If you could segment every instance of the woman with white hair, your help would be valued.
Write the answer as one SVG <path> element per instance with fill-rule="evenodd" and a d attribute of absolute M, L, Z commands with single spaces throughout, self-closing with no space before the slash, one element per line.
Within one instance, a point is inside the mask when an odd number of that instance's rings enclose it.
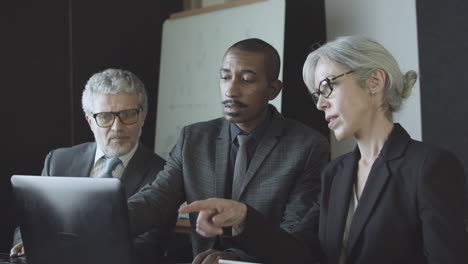
<path fill-rule="evenodd" d="M 322 174 L 322 187 L 319 203 L 315 205 L 292 235 L 271 224 L 260 214 L 248 205 L 229 200 L 215 199 L 195 202 L 182 209 L 183 212 L 201 211 L 197 224 L 197 230 L 205 236 L 222 232 L 221 226 L 242 226 L 243 233 L 229 240 L 234 243 L 240 241 L 244 250 L 264 263 L 313 263 L 314 260 L 330 264 L 354 264 L 467 263 L 467 246 L 463 218 L 465 206 L 464 174 L 462 165 L 450 152 L 412 139 L 401 125 L 393 122 L 393 114 L 410 94 L 417 77 L 413 70 L 403 74 L 393 56 L 378 43 L 367 38 L 358 36 L 340 37 L 308 54 L 303 70 L 304 81 L 312 94 L 318 109 L 324 112 L 328 125 L 339 141 L 355 136 L 357 145 L 354 151 L 337 158 L 329 163 Z"/>
<path fill-rule="evenodd" d="M 463 166 L 452 154 L 444 150 L 412 139 L 401 125 L 393 122 L 393 113 L 400 109 L 403 100 L 409 96 L 417 77 L 413 70 L 403 74 L 393 56 L 380 44 L 365 37 L 351 36 L 339 38 L 317 49 L 308 56 L 303 69 L 304 81 L 311 92 L 318 109 L 324 112 L 328 125 L 339 141 L 355 136 L 357 143 L 355 150 L 332 161 L 323 172 L 322 192 L 320 201 L 319 232 L 320 244 L 329 263 L 466 263 L 466 246 L 463 217 L 465 205 Z"/>

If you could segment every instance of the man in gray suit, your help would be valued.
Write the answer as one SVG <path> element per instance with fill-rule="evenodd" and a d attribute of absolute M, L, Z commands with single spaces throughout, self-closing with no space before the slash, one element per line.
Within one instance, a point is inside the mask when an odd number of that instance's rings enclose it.
<path fill-rule="evenodd" d="M 320 172 L 329 159 L 329 145 L 326 139 L 314 130 L 298 122 L 283 117 L 269 102 L 277 97 L 282 88 L 282 83 L 278 79 L 280 68 L 280 58 L 276 50 L 269 44 L 259 39 L 247 39 L 239 42 L 230 47 L 223 57 L 220 73 L 220 87 L 224 118 L 193 124 L 183 128 L 177 143 L 171 152 L 165 167 L 154 182 L 129 199 L 129 214 L 132 233 L 139 233 L 151 227 L 163 227 L 169 223 L 167 217 L 177 211 L 181 203 L 217 197 L 238 200 L 251 206 L 266 216 L 273 225 L 279 226 L 287 231 L 293 231 L 317 197 L 320 190 Z M 192 230 L 193 263 L 217 263 L 219 258 L 237 260 L 254 261 L 255 257 L 229 245 L 229 239 L 223 239 L 237 234 L 238 228 L 228 229 L 215 238 L 205 238 L 195 232 L 197 213 L 191 213 L 190 218 Z M 242 181 L 233 180 L 239 144 L 237 139 L 239 135 L 249 135 L 250 139 L 247 144 L 247 170 Z"/>
<path fill-rule="evenodd" d="M 82 105 L 85 117 L 94 135 L 96 142 L 80 144 L 69 148 L 61 148 L 52 151 L 47 155 L 42 173 L 43 176 L 59 176 L 102 177 L 107 158 L 117 157 L 115 166 L 112 171 L 112 175 L 107 175 L 121 180 L 128 197 L 139 191 L 142 187 L 156 178 L 157 174 L 164 166 L 164 160 L 139 142 L 148 107 L 147 96 L 144 85 L 139 78 L 129 71 L 114 69 L 109 69 L 95 74 L 88 81 L 82 94 Z M 135 254 L 138 258 L 138 263 L 152 263 L 164 251 L 156 241 L 167 238 L 169 232 L 158 233 L 156 229 L 134 237 Z M 20 256 L 24 254 L 24 250 L 19 229 L 15 233 L 13 247 L 11 251 L 11 256 Z"/>

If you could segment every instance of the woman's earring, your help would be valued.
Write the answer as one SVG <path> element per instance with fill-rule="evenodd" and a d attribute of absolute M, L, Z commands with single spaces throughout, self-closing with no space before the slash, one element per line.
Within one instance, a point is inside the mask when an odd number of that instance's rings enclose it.
<path fill-rule="evenodd" d="M 375 95 L 376 93 L 376 91 L 372 91 L 371 90 L 370 95 Z"/>

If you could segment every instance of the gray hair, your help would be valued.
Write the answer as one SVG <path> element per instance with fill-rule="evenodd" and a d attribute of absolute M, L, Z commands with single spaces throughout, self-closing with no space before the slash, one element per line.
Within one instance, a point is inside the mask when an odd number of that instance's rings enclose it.
<path fill-rule="evenodd" d="M 384 97 L 383 108 L 388 119 L 392 121 L 392 113 L 399 110 L 403 100 L 409 97 L 411 93 L 411 89 L 414 85 L 418 76 L 416 72 L 411 70 L 403 74 L 393 56 L 381 45 L 375 41 L 362 36 L 347 36 L 340 37 L 335 40 L 324 45 L 309 54 L 303 68 L 303 79 L 310 91 L 317 90 L 314 86 L 315 82 L 315 67 L 320 59 L 328 61 L 332 61 L 353 70 L 357 77 L 358 82 L 362 87 L 373 71 L 381 69 L 385 72 L 387 77 L 384 89 Z"/>
<path fill-rule="evenodd" d="M 129 71 L 118 69 L 107 69 L 105 70 L 94 74 L 87 82 L 82 94 L 82 107 L 85 114 L 89 114 L 93 113 L 92 104 L 93 100 L 93 96 L 95 93 L 106 94 L 129 93 L 138 93 L 139 105 L 144 112 L 148 109 L 148 100 L 146 91 L 143 83 L 136 75 Z"/>

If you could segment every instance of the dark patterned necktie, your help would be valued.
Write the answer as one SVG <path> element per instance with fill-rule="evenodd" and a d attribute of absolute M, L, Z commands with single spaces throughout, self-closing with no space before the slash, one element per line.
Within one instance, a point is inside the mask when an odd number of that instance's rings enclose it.
<path fill-rule="evenodd" d="M 238 135 L 237 138 L 239 144 L 239 148 L 237 152 L 234 169 L 233 181 L 232 190 L 232 199 L 237 200 L 239 199 L 241 186 L 244 180 L 247 169 L 247 148 L 248 142 L 251 137 L 250 135 Z"/>
<path fill-rule="evenodd" d="M 104 166 L 104 170 L 100 178 L 112 178 L 112 172 L 116 167 L 117 165 L 121 163 L 121 161 L 119 158 L 115 157 L 105 157 L 104 163 L 105 162 Z"/>

